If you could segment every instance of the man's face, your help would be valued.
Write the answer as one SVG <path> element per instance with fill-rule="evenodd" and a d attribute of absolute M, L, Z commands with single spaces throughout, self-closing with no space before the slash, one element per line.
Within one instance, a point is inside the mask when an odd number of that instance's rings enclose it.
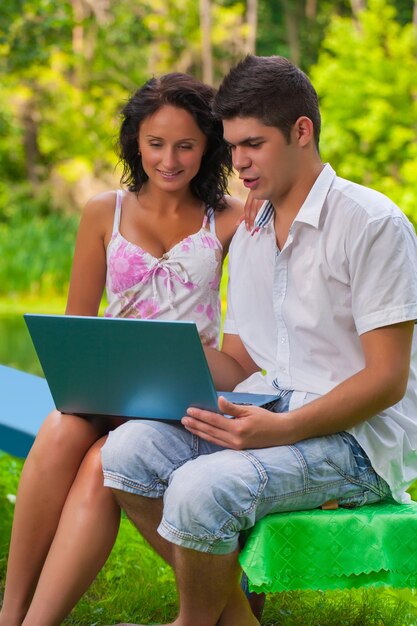
<path fill-rule="evenodd" d="M 288 143 L 282 132 L 276 128 L 264 124 L 256 118 L 250 117 L 238 118 L 223 120 L 224 132 L 224 137 L 231 147 L 233 164 L 245 186 L 251 190 L 253 197 L 265 200 L 271 200 L 276 208 L 296 183 L 296 179 L 300 166 L 300 151 L 295 141 Z"/>

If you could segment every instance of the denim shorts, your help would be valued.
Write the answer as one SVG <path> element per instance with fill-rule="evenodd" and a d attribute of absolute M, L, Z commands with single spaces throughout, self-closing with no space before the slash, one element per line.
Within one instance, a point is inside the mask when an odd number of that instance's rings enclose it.
<path fill-rule="evenodd" d="M 237 451 L 223 448 L 205 441 L 190 433 L 180 424 L 148 420 L 134 420 L 125 423 L 110 433 L 102 451 L 104 483 L 108 487 L 151 498 L 164 498 L 163 515 L 158 531 L 162 537 L 175 544 L 207 553 L 220 554 L 230 553 L 238 547 L 240 533 L 248 529 L 267 514 L 317 508 L 329 500 L 336 499 L 341 507 L 355 507 L 379 501 L 391 494 L 388 485 L 373 469 L 367 456 L 353 437 L 346 432 L 304 440 L 293 445 Z M 291 392 L 284 391 L 270 409 L 277 413 L 287 411 Z"/>

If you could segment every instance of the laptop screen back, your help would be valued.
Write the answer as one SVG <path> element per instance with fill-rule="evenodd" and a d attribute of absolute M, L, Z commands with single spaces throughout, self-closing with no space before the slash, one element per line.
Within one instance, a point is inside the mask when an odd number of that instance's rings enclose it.
<path fill-rule="evenodd" d="M 193 406 L 217 411 L 217 396 L 195 323 L 171 321 L 26 314 L 24 317 L 57 408 L 63 412 L 90 416 L 95 415 L 108 415 L 134 418 L 138 417 L 177 420 L 182 418 L 188 407 Z"/>

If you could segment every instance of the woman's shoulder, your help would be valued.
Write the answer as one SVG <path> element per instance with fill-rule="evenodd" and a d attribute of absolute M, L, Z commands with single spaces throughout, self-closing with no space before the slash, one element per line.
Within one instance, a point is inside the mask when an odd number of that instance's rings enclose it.
<path fill-rule="evenodd" d="M 242 218 L 244 205 L 240 199 L 230 196 L 225 196 L 224 198 L 226 206 L 223 210 L 215 213 L 216 232 L 223 246 L 225 252 L 227 252 L 230 242 Z"/>
<path fill-rule="evenodd" d="M 244 203 L 238 198 L 228 195 L 224 196 L 225 207 L 224 209 L 215 213 L 216 218 L 216 222 L 220 220 L 227 221 L 235 219 L 233 218 L 239 219 L 243 215 Z"/>
<path fill-rule="evenodd" d="M 80 227 L 86 228 L 89 232 L 99 234 L 103 239 L 108 239 L 113 229 L 117 192 L 115 191 L 104 191 L 90 198 L 86 203 L 82 211 L 81 218 Z"/>
<path fill-rule="evenodd" d="M 99 193 L 89 198 L 84 207 L 83 212 L 88 214 L 92 214 L 96 216 L 99 214 L 114 212 L 115 207 L 116 203 L 117 192 L 114 190 Z"/>

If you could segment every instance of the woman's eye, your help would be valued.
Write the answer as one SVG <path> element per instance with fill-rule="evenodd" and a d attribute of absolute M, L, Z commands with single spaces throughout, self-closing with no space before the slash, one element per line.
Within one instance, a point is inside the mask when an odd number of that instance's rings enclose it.
<path fill-rule="evenodd" d="M 188 150 L 192 149 L 192 146 L 189 144 L 182 144 L 178 147 L 183 150 Z"/>
<path fill-rule="evenodd" d="M 154 142 L 151 142 L 149 145 L 154 148 L 158 148 L 161 147 L 162 144 Z"/>

